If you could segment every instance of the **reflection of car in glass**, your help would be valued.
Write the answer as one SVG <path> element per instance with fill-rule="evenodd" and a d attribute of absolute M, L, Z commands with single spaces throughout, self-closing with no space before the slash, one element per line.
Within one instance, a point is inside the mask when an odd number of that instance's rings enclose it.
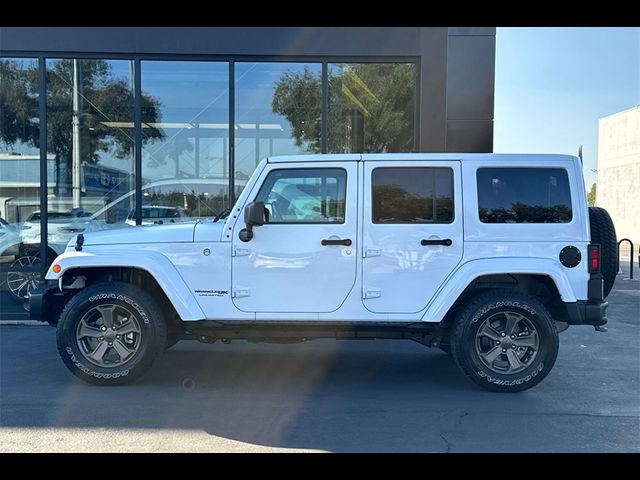
<path fill-rule="evenodd" d="M 142 224 L 169 224 L 193 221 L 199 218 L 211 217 L 223 209 L 225 199 L 222 192 L 226 193 L 226 183 L 223 185 L 210 178 L 200 179 L 171 179 L 155 181 L 143 186 L 143 202 L 148 203 L 142 207 Z M 36 286 L 39 280 L 39 272 L 35 270 L 40 263 L 40 231 L 41 211 L 34 211 L 21 226 L 8 224 L 4 219 L 0 219 L 0 262 L 10 266 L 10 272 L 1 274 L 0 281 L 3 289 L 6 280 L 9 293 L 14 300 L 21 303 L 32 288 Z M 112 201 L 105 199 L 108 203 L 92 213 L 82 208 L 76 208 L 65 211 L 51 209 L 47 215 L 47 266 L 59 254 L 63 252 L 70 239 L 79 233 L 83 233 L 124 227 L 129 228 L 135 224 L 134 197 L 135 190 L 131 190 Z M 247 182 L 241 181 L 237 183 L 240 188 Z M 183 207 L 188 204 L 189 210 Z"/>
<path fill-rule="evenodd" d="M 173 223 L 188 221 L 192 219 L 187 214 L 185 209 L 180 207 L 152 206 L 142 207 L 142 225 Z M 135 210 L 132 210 L 129 214 L 125 223 L 132 226 L 136 225 L 135 220 Z"/>
<path fill-rule="evenodd" d="M 4 265 L 6 269 L 0 277 L 0 288 L 5 289 L 10 294 L 10 298 L 21 304 L 27 296 L 29 291 L 37 286 L 39 279 L 39 272 L 33 270 L 40 264 L 39 255 L 39 244 L 28 247 L 23 244 L 21 240 L 21 233 L 19 227 L 7 223 L 4 219 L 0 219 L 0 264 Z"/>
<path fill-rule="evenodd" d="M 15 226 L 8 224 L 5 220 L 0 218 L 0 263 L 4 263 L 10 260 L 13 260 L 13 253 L 11 252 L 11 248 L 20 243 L 20 236 L 18 231 Z M 11 259 L 5 258 L 11 256 Z"/>
<path fill-rule="evenodd" d="M 73 209 L 67 212 L 57 211 L 47 211 L 47 233 L 49 237 L 53 237 L 57 236 L 59 231 L 64 229 L 72 223 L 85 222 L 89 221 L 90 213 L 80 209 Z M 41 211 L 36 211 L 31 214 L 24 223 L 20 231 L 21 241 L 26 244 L 30 244 L 41 243 L 40 232 Z"/>
<path fill-rule="evenodd" d="M 220 187 L 213 183 L 211 179 L 175 179 L 161 180 L 144 185 L 142 189 L 143 193 L 143 202 L 153 202 L 157 205 L 142 205 L 142 224 L 162 224 L 192 221 L 200 218 L 213 216 L 223 209 L 224 199 L 220 192 Z M 131 190 L 97 210 L 89 216 L 77 218 L 67 225 L 59 228 L 52 234 L 51 230 L 48 236 L 49 244 L 58 252 L 63 251 L 70 239 L 78 233 L 135 226 L 135 212 L 133 208 L 135 190 Z M 188 210 L 183 207 L 179 207 L 171 205 L 159 205 L 159 203 L 172 203 L 179 199 L 181 205 L 187 204 L 192 207 Z"/>

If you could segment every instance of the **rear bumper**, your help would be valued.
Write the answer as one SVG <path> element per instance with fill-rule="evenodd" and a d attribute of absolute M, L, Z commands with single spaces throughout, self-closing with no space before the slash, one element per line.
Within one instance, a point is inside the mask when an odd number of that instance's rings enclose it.
<path fill-rule="evenodd" d="M 608 302 L 601 300 L 590 300 L 588 301 L 578 301 L 574 303 L 566 303 L 568 317 L 566 322 L 570 325 L 584 325 L 601 326 L 607 323 L 606 311 L 608 307 Z"/>
<path fill-rule="evenodd" d="M 59 310 L 59 304 L 62 298 L 62 295 L 59 290 L 57 282 L 52 282 L 40 286 L 30 292 L 28 302 L 29 306 L 30 318 L 33 320 L 49 323 L 53 325 L 57 323 Z"/>

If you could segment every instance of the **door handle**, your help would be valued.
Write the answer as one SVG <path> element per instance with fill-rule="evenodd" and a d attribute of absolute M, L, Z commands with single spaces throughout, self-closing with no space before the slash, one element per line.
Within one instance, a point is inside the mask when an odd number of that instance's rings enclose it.
<path fill-rule="evenodd" d="M 347 238 L 348 239 L 324 239 L 320 242 L 323 246 L 334 245 L 338 245 L 351 246 L 352 244 L 352 240 Z"/>
<path fill-rule="evenodd" d="M 450 239 L 446 239 L 428 240 L 424 239 L 420 242 L 422 246 L 432 245 L 436 245 L 451 246 L 452 244 L 452 240 Z"/>

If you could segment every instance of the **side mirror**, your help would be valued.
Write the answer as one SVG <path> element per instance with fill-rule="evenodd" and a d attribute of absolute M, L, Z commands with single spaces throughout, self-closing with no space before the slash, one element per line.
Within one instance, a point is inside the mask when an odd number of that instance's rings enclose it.
<path fill-rule="evenodd" d="M 247 226 L 262 226 L 265 222 L 265 207 L 264 202 L 252 202 L 247 204 L 244 210 L 244 221 Z"/>
<path fill-rule="evenodd" d="M 247 204 L 244 210 L 244 220 L 247 227 L 239 232 L 239 237 L 241 241 L 246 242 L 250 241 L 253 237 L 253 226 L 260 226 L 264 225 L 265 221 L 268 221 L 268 210 L 265 209 L 264 202 L 252 202 Z"/>

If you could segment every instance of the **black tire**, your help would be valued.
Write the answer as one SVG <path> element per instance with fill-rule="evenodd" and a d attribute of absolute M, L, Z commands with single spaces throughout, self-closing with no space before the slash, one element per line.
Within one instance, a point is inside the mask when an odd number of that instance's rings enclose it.
<path fill-rule="evenodd" d="M 517 392 L 531 388 L 544 379 L 554 365 L 558 353 L 559 343 L 555 322 L 545 307 L 536 298 L 511 290 L 491 290 L 473 297 L 456 317 L 451 336 L 451 342 L 453 358 L 461 370 L 474 382 L 487 390 L 503 392 Z M 479 329 L 493 318 L 499 323 L 505 311 L 522 318 L 517 325 L 530 324 L 537 334 L 537 351 L 526 347 L 522 350 L 523 360 L 521 370 L 516 372 L 503 373 L 495 368 L 489 368 L 482 359 L 478 350 L 480 343 L 477 337 Z M 499 355 L 492 363 L 499 362 L 510 364 L 508 348 L 513 341 L 508 338 L 503 338 L 502 333 L 498 332 L 498 342 L 504 342 L 499 351 L 508 353 Z M 493 349 L 493 341 L 489 341 L 490 345 L 489 349 Z M 515 333 L 516 339 L 521 334 L 527 332 Z M 482 342 L 489 339 L 482 337 Z M 530 355 L 527 362 L 526 355 Z"/>
<path fill-rule="evenodd" d="M 167 337 L 165 320 L 161 309 L 148 293 L 130 284 L 118 282 L 94 284 L 80 291 L 70 299 L 61 313 L 57 328 L 57 344 L 59 353 L 67 368 L 76 376 L 86 382 L 98 385 L 119 385 L 133 381 L 147 371 L 165 347 Z M 118 309 L 124 309 L 130 313 L 139 329 L 134 352 L 122 365 L 100 366 L 93 363 L 89 360 L 76 339 L 76 332 L 81 321 L 99 306 L 111 306 Z M 108 347 L 108 352 L 113 356 L 113 351 Z"/>
<path fill-rule="evenodd" d="M 614 224 L 609 214 L 605 209 L 598 207 L 589 207 L 589 216 L 591 236 L 591 243 L 600 244 L 601 256 L 601 271 L 603 276 L 604 288 L 604 299 L 608 296 L 613 287 L 617 275 L 619 271 L 619 263 L 617 237 Z"/>

